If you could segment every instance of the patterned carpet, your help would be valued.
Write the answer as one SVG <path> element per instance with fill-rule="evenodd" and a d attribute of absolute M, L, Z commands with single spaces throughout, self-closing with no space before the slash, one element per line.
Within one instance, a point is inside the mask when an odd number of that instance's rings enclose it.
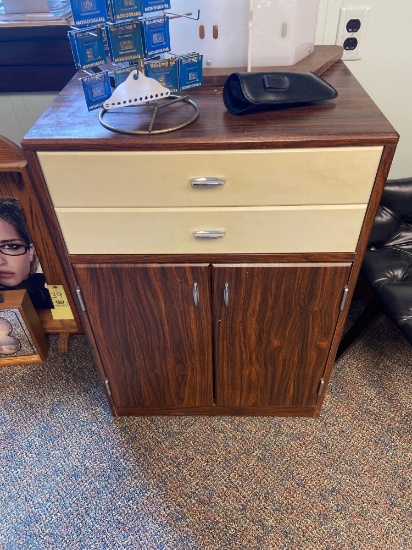
<path fill-rule="evenodd" d="M 411 481 L 412 473 L 412 370 L 411 349 L 384 317 L 335 367 L 320 419 L 180 417 L 114 418 L 110 413 L 84 336 L 75 336 L 70 354 L 58 357 L 55 337 L 48 364 L 0 368 L 0 549 L 62 549 L 227 550 L 346 549 L 412 549 Z"/>

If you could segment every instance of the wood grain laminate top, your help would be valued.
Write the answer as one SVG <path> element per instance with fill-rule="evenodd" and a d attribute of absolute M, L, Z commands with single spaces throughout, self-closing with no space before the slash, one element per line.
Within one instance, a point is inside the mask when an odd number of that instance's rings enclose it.
<path fill-rule="evenodd" d="M 22 141 L 23 148 L 28 150 L 71 151 L 162 150 L 200 150 L 317 147 L 360 145 L 383 145 L 396 144 L 399 137 L 395 130 L 343 62 L 339 61 L 321 76 L 337 89 L 339 95 L 335 100 L 306 106 L 283 108 L 259 113 L 237 116 L 227 112 L 222 99 L 222 87 L 207 86 L 188 92 L 189 97 L 199 106 L 200 116 L 194 123 L 182 129 L 170 133 L 153 135 L 133 135 L 114 132 L 103 127 L 98 120 L 99 110 L 88 112 L 78 75 L 71 80 L 31 129 Z M 143 116 L 147 121 L 146 108 L 141 106 L 118 109 L 105 114 L 105 118 L 110 124 L 120 126 L 130 130 L 141 128 L 140 124 Z M 162 112 L 162 122 L 173 125 L 177 124 L 192 114 L 191 106 L 186 105 L 167 108 L 168 114 Z"/>

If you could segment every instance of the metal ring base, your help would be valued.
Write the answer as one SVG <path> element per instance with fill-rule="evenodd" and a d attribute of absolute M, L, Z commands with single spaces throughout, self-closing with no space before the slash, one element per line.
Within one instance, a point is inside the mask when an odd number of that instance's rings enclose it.
<path fill-rule="evenodd" d="M 169 95 L 170 100 L 159 104 L 152 104 L 148 102 L 140 106 L 146 107 L 149 111 L 153 111 L 153 113 L 148 130 L 129 130 L 120 128 L 107 123 L 103 120 L 104 114 L 111 110 L 106 109 L 102 109 L 99 114 L 99 122 L 106 128 L 112 131 L 126 134 L 141 135 L 160 134 L 174 131 L 189 125 L 197 119 L 200 113 L 198 106 L 194 101 L 190 100 L 188 96 Z M 181 101 L 183 101 L 191 106 L 195 112 L 191 118 L 183 123 L 173 127 L 157 130 L 153 130 L 153 127 L 160 109 Z"/>

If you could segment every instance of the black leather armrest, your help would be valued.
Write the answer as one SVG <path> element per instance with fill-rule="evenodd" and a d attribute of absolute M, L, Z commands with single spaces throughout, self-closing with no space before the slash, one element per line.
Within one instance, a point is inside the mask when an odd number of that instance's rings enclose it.
<path fill-rule="evenodd" d="M 389 180 L 386 184 L 363 263 L 361 273 L 378 299 L 385 313 L 396 323 L 408 342 L 412 345 L 412 177 L 396 180 Z"/>

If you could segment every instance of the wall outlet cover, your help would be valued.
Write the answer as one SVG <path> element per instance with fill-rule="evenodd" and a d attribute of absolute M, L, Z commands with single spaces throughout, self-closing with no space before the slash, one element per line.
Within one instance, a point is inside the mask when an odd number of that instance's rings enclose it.
<path fill-rule="evenodd" d="M 342 57 L 342 61 L 361 60 L 366 40 L 366 34 L 371 8 L 367 7 L 353 8 L 349 7 L 347 8 L 341 8 L 336 38 L 336 44 L 344 47 L 344 51 Z"/>

